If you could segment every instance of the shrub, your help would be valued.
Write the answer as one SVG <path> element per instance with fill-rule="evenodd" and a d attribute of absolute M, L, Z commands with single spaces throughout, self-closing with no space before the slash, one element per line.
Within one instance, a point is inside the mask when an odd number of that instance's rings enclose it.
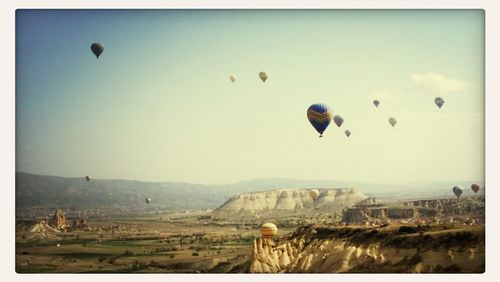
<path fill-rule="evenodd" d="M 127 250 L 124 251 L 123 255 L 126 256 L 133 256 L 134 254 L 134 253 L 127 249 Z"/>
<path fill-rule="evenodd" d="M 119 257 L 117 256 L 111 256 L 110 258 L 109 256 L 108 263 L 110 264 L 114 264 L 115 262 Z"/>
<path fill-rule="evenodd" d="M 410 226 L 401 226 L 398 231 L 398 233 L 402 234 L 407 233 L 412 233 L 416 232 L 415 228 L 414 228 Z"/>
<path fill-rule="evenodd" d="M 142 262 L 138 262 L 140 261 L 136 260 L 133 265 L 133 269 L 136 270 L 140 270 L 146 268 L 146 265 Z"/>

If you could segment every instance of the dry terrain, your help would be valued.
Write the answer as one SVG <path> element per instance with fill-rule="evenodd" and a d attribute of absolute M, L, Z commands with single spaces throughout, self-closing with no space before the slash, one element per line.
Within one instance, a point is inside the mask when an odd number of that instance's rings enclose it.
<path fill-rule="evenodd" d="M 215 272 L 248 272 L 248 260 L 251 254 L 253 240 L 259 236 L 257 224 L 244 226 L 238 223 L 224 222 L 214 222 L 203 219 L 209 217 L 204 213 L 187 213 L 158 217 L 143 217 L 124 219 L 103 218 L 90 220 L 89 228 L 81 229 L 66 228 L 66 231 L 59 231 L 46 224 L 40 224 L 33 220 L 18 220 L 16 228 L 16 272 L 21 273 L 49 273 L 53 272 L 64 273 L 98 273 L 113 272 L 128 273 L 133 272 L 192 273 Z M 278 235 L 283 235 L 294 230 L 293 228 L 281 228 Z"/>

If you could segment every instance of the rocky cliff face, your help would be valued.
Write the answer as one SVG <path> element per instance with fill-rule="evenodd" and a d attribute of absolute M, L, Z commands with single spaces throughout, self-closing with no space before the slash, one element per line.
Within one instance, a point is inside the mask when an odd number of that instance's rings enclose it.
<path fill-rule="evenodd" d="M 356 204 L 357 206 L 362 205 L 376 205 L 377 203 L 376 204 L 376 199 L 374 197 L 370 197 L 368 198 L 367 198 L 363 200 Z"/>
<path fill-rule="evenodd" d="M 455 199 L 445 199 L 423 200 L 408 202 L 403 203 L 407 206 L 414 207 L 424 209 L 430 209 L 439 210 L 446 214 L 454 214 L 477 213 L 483 213 L 485 200 L 484 196 L 475 196 L 473 197 L 463 198 L 459 200 Z"/>
<path fill-rule="evenodd" d="M 239 213 L 255 213 L 271 211 L 288 211 L 314 209 L 324 211 L 339 211 L 346 207 L 353 206 L 367 197 L 354 188 L 341 188 L 339 189 L 319 189 L 319 195 L 314 200 L 311 194 L 311 190 L 307 189 L 283 190 L 278 190 L 262 192 L 241 193 L 231 198 L 219 208 L 215 210 L 215 213 L 228 213 L 232 214 Z"/>
<path fill-rule="evenodd" d="M 405 202 L 395 205 L 386 206 L 383 204 L 375 204 L 375 201 L 365 201 L 358 203 L 356 206 L 343 210 L 343 221 L 349 223 L 359 223 L 376 219 L 384 220 L 385 219 L 409 219 L 419 217 L 433 217 L 440 216 L 463 215 L 470 214 L 479 216 L 484 214 L 484 197 L 472 197 L 459 200 L 453 199 L 444 199 L 422 200 Z"/>
<path fill-rule="evenodd" d="M 484 229 L 480 230 L 440 232 L 434 235 L 430 230 L 428 235 L 419 233 L 411 234 L 402 233 L 397 230 L 389 230 L 336 228 L 316 228 L 309 227 L 300 229 L 286 238 L 274 240 L 258 238 L 254 241 L 253 250 L 250 266 L 250 273 L 308 273 L 355 272 L 415 273 L 426 272 L 484 272 Z"/>

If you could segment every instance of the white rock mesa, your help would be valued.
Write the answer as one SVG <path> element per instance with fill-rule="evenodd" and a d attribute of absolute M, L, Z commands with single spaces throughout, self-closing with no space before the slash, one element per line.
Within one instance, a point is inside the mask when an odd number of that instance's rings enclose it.
<path fill-rule="evenodd" d="M 355 188 L 335 188 L 333 189 L 284 189 L 269 191 L 259 192 L 241 193 L 234 196 L 227 201 L 220 207 L 213 212 L 218 213 L 227 213 L 231 214 L 240 213 L 254 213 L 274 211 L 279 211 L 316 210 L 335 212 L 341 211 L 343 208 L 352 206 L 361 201 L 368 198 Z M 320 193 L 314 200 L 311 194 L 311 190 L 316 190 Z"/>

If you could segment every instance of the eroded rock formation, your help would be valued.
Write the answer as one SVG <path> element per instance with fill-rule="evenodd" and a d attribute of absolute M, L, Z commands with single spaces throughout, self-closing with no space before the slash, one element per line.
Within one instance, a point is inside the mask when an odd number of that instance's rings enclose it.
<path fill-rule="evenodd" d="M 56 209 L 55 213 L 54 214 L 49 223 L 51 225 L 56 228 L 61 229 L 65 228 L 67 226 L 66 219 L 64 213 L 61 209 Z"/>
<path fill-rule="evenodd" d="M 73 220 L 72 225 L 71 227 L 74 228 L 78 229 L 89 228 L 88 221 L 86 218 L 78 218 Z"/>
<path fill-rule="evenodd" d="M 424 237 L 420 235 L 403 240 L 395 239 L 405 235 L 398 234 L 393 231 L 373 231 L 373 229 L 355 229 L 343 228 L 335 229 L 306 227 L 287 237 L 276 241 L 261 238 L 254 240 L 253 251 L 250 266 L 250 272 L 255 273 L 321 273 L 344 272 L 377 272 L 402 273 L 439 272 L 484 272 L 484 231 L 463 233 L 461 239 L 450 241 L 450 237 L 457 238 L 453 233 Z"/>
<path fill-rule="evenodd" d="M 228 214 L 243 213 L 254 213 L 272 211 L 283 211 L 316 210 L 333 212 L 340 211 L 344 208 L 352 206 L 368 198 L 355 188 L 341 188 L 337 189 L 319 189 L 319 196 L 314 200 L 311 195 L 311 189 L 277 190 L 262 192 L 243 193 L 238 194 L 231 198 L 213 213 L 219 214 L 230 213 Z"/>
<path fill-rule="evenodd" d="M 385 204 L 376 204 L 375 201 L 365 201 L 358 203 L 356 206 L 343 210 L 342 221 L 349 223 L 359 223 L 376 219 L 380 220 L 393 219 L 410 219 L 418 217 L 433 217 L 457 215 L 468 215 L 466 214 L 480 215 L 484 214 L 484 197 L 476 197 L 472 198 L 465 198 L 460 200 L 452 199 L 442 199 L 426 200 L 410 201 L 397 204 L 383 205 Z"/>

